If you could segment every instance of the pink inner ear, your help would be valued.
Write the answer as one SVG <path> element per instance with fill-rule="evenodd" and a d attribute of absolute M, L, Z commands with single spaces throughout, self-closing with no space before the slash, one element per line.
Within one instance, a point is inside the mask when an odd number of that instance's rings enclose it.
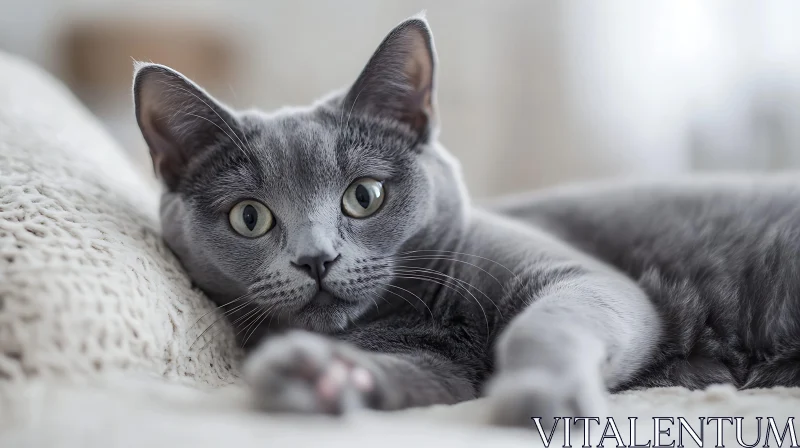
<path fill-rule="evenodd" d="M 169 134 L 166 128 L 168 126 L 166 112 L 159 112 L 159 104 L 164 99 L 157 96 L 161 89 L 148 89 L 143 96 L 142 105 L 146 105 L 141 112 L 141 124 L 143 133 L 148 141 L 149 150 L 156 175 L 169 183 L 173 182 L 176 177 L 180 175 L 181 168 L 185 163 L 186 159 L 180 147 L 174 142 L 169 140 Z"/>
<path fill-rule="evenodd" d="M 433 68 L 426 42 L 424 37 L 418 33 L 414 33 L 413 39 L 410 44 L 408 57 L 405 65 L 404 70 L 416 93 L 424 93 L 423 101 L 423 106 L 426 110 L 430 110 L 432 79 Z"/>

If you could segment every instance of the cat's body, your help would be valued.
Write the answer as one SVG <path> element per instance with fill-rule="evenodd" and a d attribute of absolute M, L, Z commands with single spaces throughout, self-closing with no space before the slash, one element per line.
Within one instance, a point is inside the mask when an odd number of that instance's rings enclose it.
<path fill-rule="evenodd" d="M 800 278 L 794 262 L 800 240 L 800 184 L 792 179 L 693 181 L 688 184 L 607 186 L 548 192 L 487 211 L 469 204 L 456 163 L 436 141 L 433 40 L 423 19 L 410 19 L 391 31 L 350 90 L 326 98 L 309 108 L 284 110 L 271 115 L 231 112 L 177 72 L 158 65 L 139 66 L 134 85 L 137 119 L 166 188 L 162 204 L 163 235 L 195 281 L 226 311 L 245 344 L 258 342 L 244 369 L 259 406 L 271 410 L 337 413 L 358 405 L 382 409 L 455 402 L 488 393 L 497 423 L 527 425 L 533 416 L 602 416 L 605 391 L 652 385 L 700 386 L 727 381 L 742 387 L 800 384 L 797 364 Z"/>
<path fill-rule="evenodd" d="M 675 385 L 698 388 L 715 383 L 731 383 L 741 388 L 800 385 L 800 213 L 800 172 L 768 175 L 703 176 L 659 182 L 607 182 L 546 191 L 525 197 L 514 198 L 494 206 L 495 211 L 535 225 L 562 241 L 620 270 L 638 283 L 658 308 L 664 321 L 664 336 L 661 340 L 659 356 L 650 361 L 648 369 L 638 372 L 624 387 L 661 386 Z"/>

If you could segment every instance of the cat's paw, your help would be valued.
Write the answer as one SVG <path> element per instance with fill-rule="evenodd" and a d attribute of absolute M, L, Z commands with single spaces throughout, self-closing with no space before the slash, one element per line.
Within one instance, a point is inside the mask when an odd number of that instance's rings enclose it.
<path fill-rule="evenodd" d="M 267 411 L 327 414 L 339 414 L 361 408 L 379 408 L 384 400 L 385 390 L 379 368 L 370 358 L 370 354 L 362 351 L 345 343 L 307 332 L 295 331 L 282 336 L 270 338 L 253 352 L 246 361 L 243 369 L 246 382 L 253 389 L 255 404 L 258 408 Z"/>
<path fill-rule="evenodd" d="M 510 373 L 502 373 L 490 382 L 487 391 L 491 408 L 490 420 L 495 425 L 535 428 L 534 418 L 539 416 L 543 430 L 549 431 L 556 417 L 596 417 L 603 418 L 606 414 L 607 400 L 606 391 L 599 375 L 588 375 L 584 373 L 558 375 L 542 369 L 528 369 Z"/>

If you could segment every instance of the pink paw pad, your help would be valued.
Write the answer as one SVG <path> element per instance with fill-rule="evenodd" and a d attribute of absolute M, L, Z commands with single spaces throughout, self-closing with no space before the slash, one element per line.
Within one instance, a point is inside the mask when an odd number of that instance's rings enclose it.
<path fill-rule="evenodd" d="M 316 384 L 316 388 L 317 392 L 322 399 L 326 401 L 335 401 L 342 393 L 345 388 L 349 386 L 354 388 L 361 392 L 370 392 L 374 387 L 374 380 L 372 374 L 364 368 L 352 366 L 340 360 L 337 360 L 332 362 L 324 372 L 319 377 Z"/>

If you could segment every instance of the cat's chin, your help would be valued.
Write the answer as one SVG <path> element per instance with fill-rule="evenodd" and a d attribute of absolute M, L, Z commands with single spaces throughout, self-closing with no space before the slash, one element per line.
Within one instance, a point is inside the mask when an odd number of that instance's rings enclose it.
<path fill-rule="evenodd" d="M 356 302 L 342 300 L 327 291 L 319 291 L 312 301 L 311 301 L 295 314 L 292 319 L 294 326 L 307 330 L 322 333 L 333 333 L 341 331 L 349 327 L 352 321 L 363 313 L 366 307 Z"/>

